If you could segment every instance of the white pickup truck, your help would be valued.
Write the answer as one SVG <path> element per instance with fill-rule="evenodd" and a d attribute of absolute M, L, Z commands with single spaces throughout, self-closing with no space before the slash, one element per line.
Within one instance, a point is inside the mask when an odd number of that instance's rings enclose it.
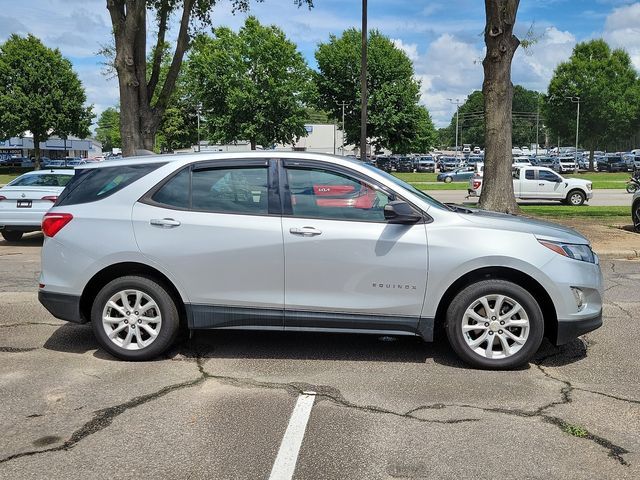
<path fill-rule="evenodd" d="M 573 178 L 565 178 L 547 167 L 524 166 L 513 169 L 513 181 L 514 191 L 516 199 L 537 200 L 557 200 L 575 206 L 581 205 L 587 200 L 591 199 L 593 195 L 592 188 L 592 182 L 586 180 Z M 469 181 L 468 190 L 469 196 L 480 196 L 482 185 L 482 174 L 475 174 Z"/>

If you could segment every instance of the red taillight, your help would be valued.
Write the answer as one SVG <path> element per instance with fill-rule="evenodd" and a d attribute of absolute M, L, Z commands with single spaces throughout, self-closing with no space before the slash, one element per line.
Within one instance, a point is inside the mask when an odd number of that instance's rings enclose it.
<path fill-rule="evenodd" d="M 65 226 L 73 219 L 73 215 L 66 213 L 47 213 L 44 217 L 42 223 L 42 230 L 45 236 L 49 237 L 53 237 Z"/>
<path fill-rule="evenodd" d="M 54 203 L 57 201 L 58 197 L 58 196 L 53 195 L 51 196 L 45 196 L 40 199 L 43 200 L 48 200 Z"/>
<path fill-rule="evenodd" d="M 477 189 L 480 188 L 481 184 L 481 182 L 477 180 L 474 180 L 473 183 L 473 189 Z"/>
<path fill-rule="evenodd" d="M 6 200 L 6 197 L 0 195 L 0 201 L 5 200 Z"/>

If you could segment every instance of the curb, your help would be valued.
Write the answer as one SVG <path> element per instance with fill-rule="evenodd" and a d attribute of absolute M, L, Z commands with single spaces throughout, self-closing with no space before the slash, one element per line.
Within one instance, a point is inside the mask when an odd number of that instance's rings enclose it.
<path fill-rule="evenodd" d="M 640 259 L 640 252 L 636 250 L 607 250 L 599 251 L 596 249 L 594 249 L 595 252 L 601 260 L 625 259 L 632 260 Z"/>

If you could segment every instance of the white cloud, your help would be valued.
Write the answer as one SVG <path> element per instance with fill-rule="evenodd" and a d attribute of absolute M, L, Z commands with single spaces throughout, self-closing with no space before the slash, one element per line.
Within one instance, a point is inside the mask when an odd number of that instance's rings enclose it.
<path fill-rule="evenodd" d="M 415 62 L 416 76 L 422 81 L 421 92 L 421 100 L 428 108 L 436 125 L 440 127 L 448 125 L 456 107 L 448 99 L 459 99 L 462 103 L 473 90 L 481 89 L 483 76 L 481 61 L 484 53 L 476 44 L 468 43 L 446 32 L 437 38 L 429 46 L 424 56 L 420 56 Z"/>
<path fill-rule="evenodd" d="M 634 4 L 617 8 L 607 17 L 603 35 L 605 40 L 614 47 L 623 48 L 628 52 L 636 69 L 640 71 L 640 2 Z"/>
<path fill-rule="evenodd" d="M 396 47 L 404 52 L 410 60 L 414 62 L 418 60 L 419 58 L 418 52 L 418 48 L 417 44 L 413 43 L 405 43 L 400 39 L 390 39 Z"/>
<path fill-rule="evenodd" d="M 526 49 L 521 47 L 516 51 L 512 67 L 512 74 L 513 82 L 522 85 L 527 88 L 539 91 L 546 91 L 547 87 L 555 69 L 559 63 L 568 60 L 576 43 L 576 37 L 569 32 L 559 30 L 553 26 L 546 29 L 534 44 Z"/>

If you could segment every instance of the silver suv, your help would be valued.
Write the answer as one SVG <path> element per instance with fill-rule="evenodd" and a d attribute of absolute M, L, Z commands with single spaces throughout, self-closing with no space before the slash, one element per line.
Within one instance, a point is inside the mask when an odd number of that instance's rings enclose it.
<path fill-rule="evenodd" d="M 415 335 L 432 342 L 435 331 L 444 330 L 456 354 L 473 366 L 495 369 L 513 368 L 531 359 L 545 335 L 557 345 L 601 326 L 603 284 L 598 260 L 584 236 L 561 226 L 522 218 L 443 204 L 398 179 L 366 164 L 344 158 L 293 152 L 257 152 L 146 157 L 82 166 L 43 221 L 44 240 L 39 300 L 55 317 L 74 322 L 90 322 L 100 345 L 117 357 L 128 360 L 152 359 L 168 349 L 181 329 L 251 329 Z"/>

